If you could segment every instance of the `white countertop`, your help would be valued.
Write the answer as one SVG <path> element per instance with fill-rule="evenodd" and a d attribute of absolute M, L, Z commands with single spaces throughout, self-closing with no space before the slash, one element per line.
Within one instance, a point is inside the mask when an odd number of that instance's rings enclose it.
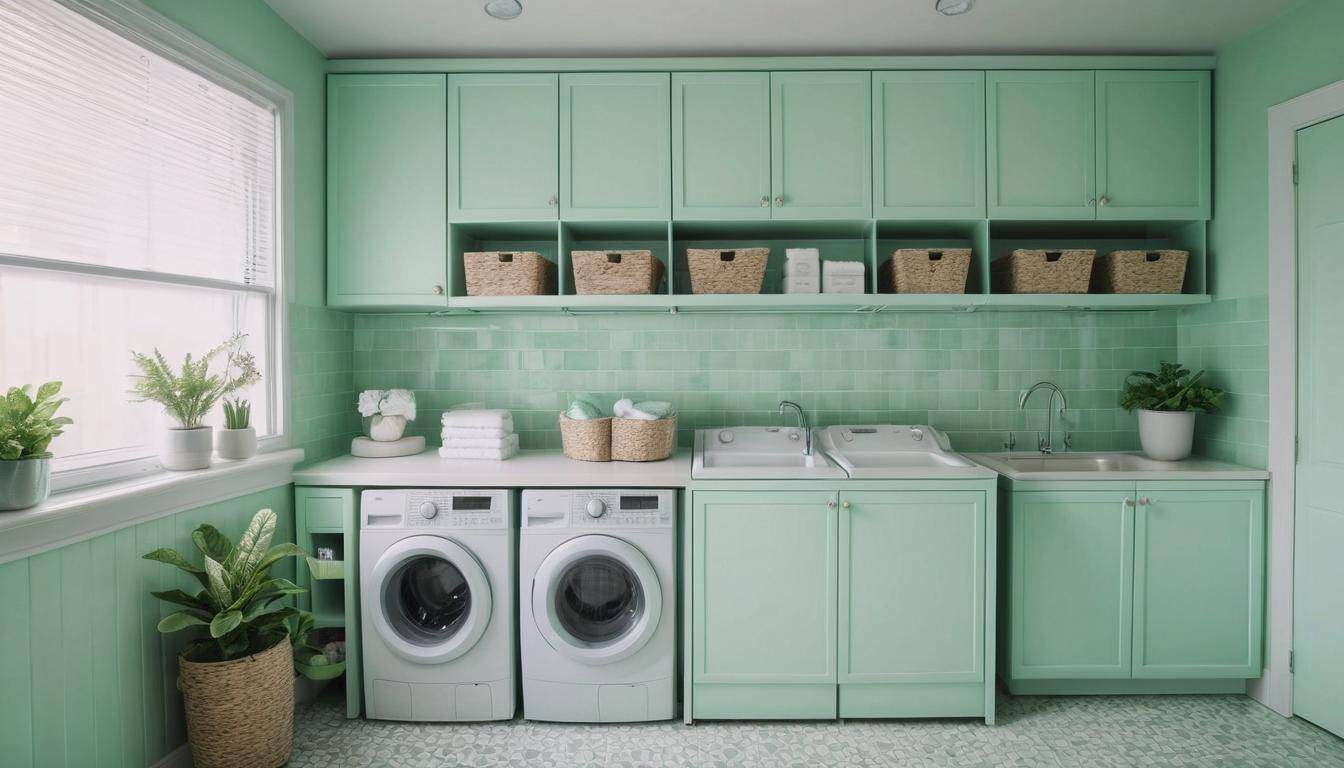
<path fill-rule="evenodd" d="M 1137 458 L 1143 468 L 1100 471 L 1048 471 L 1019 469 L 1002 461 L 1007 457 L 1032 459 L 1042 457 L 1034 453 L 1017 452 L 1012 454 L 978 453 L 965 454 L 967 458 L 1015 481 L 1177 481 L 1219 480 L 1224 481 L 1263 481 L 1271 478 L 1268 471 L 1195 456 L 1176 462 L 1162 462 L 1149 459 L 1138 453 L 1120 452 L 1079 452 L 1059 453 L 1045 459 L 1044 463 L 1055 460 L 1103 458 L 1120 456 Z"/>
<path fill-rule="evenodd" d="M 303 486 L 398 487 L 506 487 L 510 488 L 559 487 L 621 488 L 625 487 L 684 488 L 690 481 L 691 452 L 684 448 L 666 460 L 654 462 L 587 462 L 568 459 L 558 450 L 523 451 L 506 461 L 445 459 L 439 457 L 435 448 L 416 455 L 392 458 L 364 458 L 344 456 L 317 463 L 294 472 L 294 484 Z"/>

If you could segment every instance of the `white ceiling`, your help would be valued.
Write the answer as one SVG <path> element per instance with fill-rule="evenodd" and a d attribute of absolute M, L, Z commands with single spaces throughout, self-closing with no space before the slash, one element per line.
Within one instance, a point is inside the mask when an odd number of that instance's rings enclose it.
<path fill-rule="evenodd" d="M 934 0 L 523 0 L 523 16 L 507 22 L 494 19 L 482 12 L 483 0 L 266 0 L 289 23 L 331 58 L 423 57 L 719 55 L 985 53 L 1207 53 L 1269 21 L 1297 0 L 980 0 L 968 15 L 945 18 L 934 11 Z"/>

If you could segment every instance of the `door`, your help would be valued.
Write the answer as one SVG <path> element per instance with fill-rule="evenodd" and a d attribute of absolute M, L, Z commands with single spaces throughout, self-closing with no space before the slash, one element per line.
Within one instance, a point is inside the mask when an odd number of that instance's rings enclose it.
<path fill-rule="evenodd" d="M 1011 670 L 1013 678 L 1129 678 L 1131 669 L 1132 583 L 1134 509 L 1131 485 L 1127 490 L 1016 492 L 1011 495 L 1010 619 Z"/>
<path fill-rule="evenodd" d="M 449 218 L 462 221 L 552 219 L 558 217 L 559 119 L 557 74 L 457 74 L 448 77 L 449 176 Z"/>
<path fill-rule="evenodd" d="M 1135 529 L 1133 678 L 1250 678 L 1260 676 L 1263 626 L 1264 490 L 1257 482 L 1255 490 L 1178 490 L 1167 484 L 1138 485 Z"/>
<path fill-rule="evenodd" d="M 707 72 L 672 74 L 673 217 L 679 219 L 767 219 L 771 217 L 770 186 L 770 93 L 769 72 Z"/>
<path fill-rule="evenodd" d="M 437 536 L 420 535 L 410 537 L 390 546 L 378 560 L 372 572 L 370 587 L 378 605 L 363 618 L 372 622 L 376 631 L 391 651 L 408 661 L 424 664 L 442 664 L 462 656 L 474 646 L 484 632 L 491 617 L 492 593 L 488 578 L 479 563 L 471 553 L 453 540 Z"/>
<path fill-rule="evenodd" d="M 560 152 L 562 217 L 570 219 L 620 219 L 665 220 L 671 217 L 670 192 L 670 81 L 668 73 L 596 73 L 560 75 Z"/>
<path fill-rule="evenodd" d="M 327 241 L 328 256 L 327 305 L 338 308 L 443 309 L 447 303 L 446 160 L 446 79 L 444 75 L 330 75 L 328 79 Z"/>
<path fill-rule="evenodd" d="M 1094 73 L 1090 71 L 1000 71 L 987 73 L 988 205 L 990 218 L 1039 220 L 1096 218 Z"/>
<path fill-rule="evenodd" d="M 1338 332 L 1344 321 L 1344 306 L 1338 299 L 1339 287 L 1344 284 L 1344 118 L 1336 118 L 1298 132 L 1297 159 L 1299 171 L 1297 241 L 1298 318 L 1297 429 L 1299 448 L 1296 470 L 1293 705 L 1295 713 L 1344 737 L 1344 627 L 1344 516 L 1344 392 L 1344 335 Z"/>
<path fill-rule="evenodd" d="M 1097 219 L 1153 220 L 1158 219 L 1201 220 L 1210 218 L 1211 137 L 1210 73 L 1206 71 L 1101 71 L 1096 73 Z"/>
<path fill-rule="evenodd" d="M 872 86 L 875 218 L 898 219 L 980 219 L 985 217 L 985 83 L 984 72 L 930 71 L 874 72 Z"/>
<path fill-rule="evenodd" d="M 976 682 L 984 681 L 985 529 L 985 504 L 983 492 L 947 491 L 943 492 L 857 492 L 842 494 L 840 507 L 839 646 L 839 683 Z"/>
<path fill-rule="evenodd" d="M 870 90 L 870 72 L 835 71 L 771 72 L 771 132 L 773 219 L 868 219 L 872 212 L 872 188 Z"/>

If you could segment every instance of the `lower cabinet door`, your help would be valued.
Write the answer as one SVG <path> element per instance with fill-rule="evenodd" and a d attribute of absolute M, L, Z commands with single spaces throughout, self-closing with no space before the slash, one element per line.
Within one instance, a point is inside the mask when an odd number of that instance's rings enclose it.
<path fill-rule="evenodd" d="M 1261 675 L 1264 536 L 1264 490 L 1169 490 L 1159 485 L 1139 485 L 1135 535 L 1133 677 L 1138 678 L 1249 678 Z"/>

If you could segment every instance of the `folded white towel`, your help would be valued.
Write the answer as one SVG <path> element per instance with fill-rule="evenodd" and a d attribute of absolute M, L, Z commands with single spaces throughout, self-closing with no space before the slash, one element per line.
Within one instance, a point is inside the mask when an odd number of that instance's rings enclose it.
<path fill-rule="evenodd" d="M 442 423 L 444 427 L 467 427 L 503 429 L 507 431 L 513 431 L 513 421 L 511 412 L 502 409 L 488 410 L 484 409 L 476 410 L 463 410 L 451 410 L 444 413 L 442 417 Z"/>
<path fill-rule="evenodd" d="M 861 276 L 865 274 L 865 264 L 860 261 L 849 261 L 827 260 L 822 263 L 822 272 L 823 276 L 855 275 Z"/>
<path fill-rule="evenodd" d="M 481 448 L 488 449 L 519 448 L 519 437 L 516 433 L 497 438 L 463 437 L 448 435 L 443 437 L 443 447 L 454 449 L 472 449 Z"/>
<path fill-rule="evenodd" d="M 800 276 L 786 275 L 782 281 L 782 293 L 789 294 L 814 294 L 820 292 L 820 279 L 817 275 L 807 276 Z"/>
<path fill-rule="evenodd" d="M 789 262 L 816 262 L 819 258 L 819 248 L 786 248 L 786 260 Z"/>
<path fill-rule="evenodd" d="M 496 428 L 486 428 L 446 427 L 441 430 L 441 436 L 444 440 L 453 439 L 502 439 L 514 434 L 511 424 L 508 429 Z"/>
<path fill-rule="evenodd" d="M 516 446 L 505 448 L 456 448 L 442 447 L 438 449 L 439 457 L 446 459 L 493 460 L 500 461 L 512 458 L 519 451 Z"/>
<path fill-rule="evenodd" d="M 783 268 L 783 276 L 792 278 L 805 277 L 816 278 L 820 276 L 820 271 L 819 262 L 815 261 L 786 261 Z"/>

